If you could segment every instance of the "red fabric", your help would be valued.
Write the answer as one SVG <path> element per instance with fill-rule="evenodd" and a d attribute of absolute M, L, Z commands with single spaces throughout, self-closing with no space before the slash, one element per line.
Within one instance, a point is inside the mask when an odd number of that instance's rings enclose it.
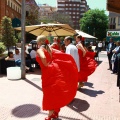
<path fill-rule="evenodd" d="M 64 53 L 66 52 L 64 50 L 59 50 Z"/>
<path fill-rule="evenodd" d="M 79 48 L 78 50 L 80 61 L 80 71 L 78 75 L 78 78 L 79 82 L 86 82 L 88 78 L 88 76 L 92 74 L 95 70 L 97 66 L 97 64 L 95 60 L 94 59 L 95 53 L 93 52 L 89 52 L 89 50 L 83 58 L 83 53 Z"/>
<path fill-rule="evenodd" d="M 52 60 L 48 52 L 44 49 L 43 50 L 46 56 L 47 62 L 51 62 L 50 63 L 46 68 L 43 64 L 40 58 L 40 57 L 37 56 L 36 59 L 39 64 L 40 64 L 42 72 L 42 81 L 43 99 L 43 110 L 51 110 L 55 109 L 60 108 L 68 104 L 72 101 L 76 94 L 77 89 L 78 75 L 77 67 L 73 59 L 70 55 L 57 51 L 53 49 L 52 54 Z"/>
<path fill-rule="evenodd" d="M 54 49 L 59 50 L 60 50 L 60 46 L 58 44 L 54 43 L 53 43 L 51 47 Z"/>

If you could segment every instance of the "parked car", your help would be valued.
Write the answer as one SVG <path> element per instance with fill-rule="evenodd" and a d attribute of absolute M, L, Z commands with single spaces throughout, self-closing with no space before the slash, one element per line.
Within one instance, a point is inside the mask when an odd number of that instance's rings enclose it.
<path fill-rule="evenodd" d="M 29 54 L 32 49 L 32 45 L 34 45 L 32 44 L 37 45 L 37 40 L 34 40 L 30 41 L 30 42 L 27 47 L 28 53 L 29 51 Z"/>

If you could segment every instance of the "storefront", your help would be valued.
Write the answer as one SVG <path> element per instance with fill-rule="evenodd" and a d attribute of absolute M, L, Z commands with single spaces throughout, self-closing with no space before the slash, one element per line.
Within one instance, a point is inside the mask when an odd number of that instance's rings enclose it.
<path fill-rule="evenodd" d="M 109 41 L 110 38 L 113 38 L 114 41 L 118 41 L 119 40 L 120 42 L 120 31 L 107 31 L 106 40 L 107 41 Z"/>

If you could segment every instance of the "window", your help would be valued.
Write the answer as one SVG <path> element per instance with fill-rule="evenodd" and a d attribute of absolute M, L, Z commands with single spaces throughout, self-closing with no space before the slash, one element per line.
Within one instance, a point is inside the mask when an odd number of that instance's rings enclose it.
<path fill-rule="evenodd" d="M 81 11 L 84 11 L 84 9 L 81 9 Z"/>
<path fill-rule="evenodd" d="M 9 0 L 7 0 L 7 5 L 9 5 Z"/>
<path fill-rule="evenodd" d="M 80 5 L 80 7 L 85 7 L 85 5 Z"/>
<path fill-rule="evenodd" d="M 58 10 L 64 10 L 64 8 L 58 8 Z"/>
<path fill-rule="evenodd" d="M 11 7 L 12 9 L 12 5 L 13 5 L 11 1 Z"/>
<path fill-rule="evenodd" d="M 9 13 L 8 10 L 6 10 L 6 14 L 8 17 Z"/>
<path fill-rule="evenodd" d="M 116 23 L 116 18 L 114 17 L 113 19 L 113 23 Z"/>
<path fill-rule="evenodd" d="M 58 6 L 65 6 L 65 4 L 58 4 Z"/>
<path fill-rule="evenodd" d="M 12 12 L 12 18 L 14 18 L 14 14 Z"/>
<path fill-rule="evenodd" d="M 118 18 L 118 24 L 120 27 L 120 15 Z"/>
<path fill-rule="evenodd" d="M 10 1 L 8 0 L 8 6 L 10 6 Z"/>

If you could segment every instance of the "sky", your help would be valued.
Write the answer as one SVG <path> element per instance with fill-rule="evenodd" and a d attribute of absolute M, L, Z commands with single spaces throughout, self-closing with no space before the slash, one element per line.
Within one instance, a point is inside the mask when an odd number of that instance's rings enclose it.
<path fill-rule="evenodd" d="M 104 10 L 102 9 L 106 10 L 106 14 L 108 14 L 107 10 L 106 9 L 106 4 L 107 0 L 87 0 L 87 3 L 91 9 L 93 9 L 97 8 L 101 10 Z M 42 4 L 46 4 L 46 3 L 51 6 L 56 6 L 57 4 L 57 0 L 35 0 L 37 3 Z"/>

